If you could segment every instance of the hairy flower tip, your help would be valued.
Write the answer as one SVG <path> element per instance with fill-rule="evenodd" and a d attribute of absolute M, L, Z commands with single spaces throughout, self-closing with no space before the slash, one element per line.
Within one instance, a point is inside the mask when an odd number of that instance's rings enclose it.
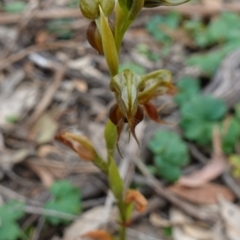
<path fill-rule="evenodd" d="M 144 5 L 144 7 L 149 8 L 151 8 L 161 6 L 163 5 L 168 6 L 174 6 L 182 4 L 191 1 L 189 0 L 145 0 Z"/>
<path fill-rule="evenodd" d="M 113 240 L 112 236 L 108 233 L 102 230 L 94 230 L 96 231 L 92 231 L 85 234 L 83 235 L 84 239 L 85 237 L 88 238 L 96 240 Z"/>
<path fill-rule="evenodd" d="M 87 39 L 89 43 L 94 49 L 98 51 L 99 54 L 103 54 L 104 53 L 103 48 L 102 38 L 99 30 L 98 29 L 96 24 L 95 21 L 91 21 L 89 25 L 88 24 L 87 33 Z M 114 22 L 110 21 L 109 20 L 109 25 L 112 32 L 113 34 L 115 27 Z"/>
<path fill-rule="evenodd" d="M 148 203 L 148 202 L 144 196 L 138 191 L 137 190 L 129 189 L 126 194 L 125 198 L 125 202 L 128 204 L 132 203 L 135 204 L 136 210 L 139 212 L 144 212 L 146 210 Z"/>
<path fill-rule="evenodd" d="M 93 161 L 96 155 L 96 152 L 93 145 L 92 144 L 88 139 L 87 137 L 83 136 L 78 136 L 68 132 L 64 132 L 57 135 L 55 138 L 60 141 L 64 144 L 69 147 L 77 153 L 83 160 L 92 161 Z"/>
<path fill-rule="evenodd" d="M 107 16 L 108 16 L 113 12 L 115 4 L 115 0 L 80 0 L 79 6 L 82 13 L 86 18 L 91 19 L 97 19 L 100 15 L 99 7 L 100 5 L 102 9 L 104 14 Z"/>

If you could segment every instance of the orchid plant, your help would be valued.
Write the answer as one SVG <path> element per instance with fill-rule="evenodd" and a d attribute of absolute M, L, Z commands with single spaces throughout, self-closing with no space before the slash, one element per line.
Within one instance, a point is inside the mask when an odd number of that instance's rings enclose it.
<path fill-rule="evenodd" d="M 125 190 L 123 180 L 120 176 L 118 168 L 114 158 L 115 149 L 118 148 L 118 141 L 126 123 L 130 135 L 139 143 L 135 130 L 136 126 L 144 119 L 144 114 L 154 121 L 161 123 L 163 122 L 158 116 L 157 108 L 150 101 L 160 95 L 167 94 L 172 94 L 175 90 L 172 80 L 171 73 L 167 70 L 158 70 L 141 76 L 128 69 L 119 72 L 119 54 L 124 35 L 132 23 L 144 7 L 150 8 L 165 5 L 172 6 L 184 3 L 191 0 L 87 0 L 80 0 L 80 9 L 83 15 L 91 21 L 86 31 L 88 41 L 92 47 L 105 57 L 110 73 L 110 91 L 112 91 L 115 97 L 115 102 L 111 108 L 109 114 L 109 120 L 106 124 L 105 131 L 105 137 L 107 153 L 107 157 L 103 158 L 97 151 L 93 144 L 87 137 L 67 132 L 63 132 L 55 137 L 76 152 L 82 160 L 90 161 L 98 167 L 102 172 L 108 176 L 109 186 L 116 200 L 116 204 L 119 210 L 119 221 L 120 229 L 118 238 L 114 238 L 109 234 L 101 230 L 89 232 L 84 236 L 96 239 L 109 240 L 113 239 L 126 240 L 126 227 L 129 223 L 134 206 L 137 211 L 142 212 L 146 210 L 147 205 L 147 201 L 143 195 L 136 190 L 131 189 Z M 114 21 L 110 20 L 110 16 L 115 14 Z"/>

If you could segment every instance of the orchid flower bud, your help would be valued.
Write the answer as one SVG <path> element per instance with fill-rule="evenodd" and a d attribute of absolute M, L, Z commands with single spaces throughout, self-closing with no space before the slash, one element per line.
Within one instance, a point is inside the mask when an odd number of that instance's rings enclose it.
<path fill-rule="evenodd" d="M 102 38 L 99 30 L 96 25 L 95 21 L 91 21 L 87 29 L 87 39 L 89 43 L 94 49 L 98 51 L 99 54 L 103 54 L 104 53 L 103 48 Z M 109 25 L 112 32 L 113 34 L 114 32 L 114 23 L 111 21 L 109 21 Z"/>
<path fill-rule="evenodd" d="M 82 13 L 86 18 L 91 19 L 97 19 L 100 15 L 99 7 L 100 5 L 105 15 L 108 16 L 113 12 L 115 4 L 115 0 L 80 0 L 79 6 Z"/>
<path fill-rule="evenodd" d="M 104 161 L 98 153 L 93 144 L 86 136 L 80 135 L 76 135 L 72 133 L 68 132 L 60 132 L 55 138 L 70 148 L 78 154 L 81 159 L 88 161 L 90 161 L 98 167 L 102 172 L 107 173 L 108 169 L 107 163 Z"/>
<path fill-rule="evenodd" d="M 144 7 L 149 8 L 151 8 L 161 6 L 163 5 L 168 6 L 174 6 L 182 4 L 191 1 L 189 0 L 145 0 L 144 5 Z"/>

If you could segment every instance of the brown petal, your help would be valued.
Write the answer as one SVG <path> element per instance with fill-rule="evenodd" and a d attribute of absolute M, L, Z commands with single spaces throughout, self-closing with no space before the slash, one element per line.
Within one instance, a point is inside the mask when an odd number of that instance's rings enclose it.
<path fill-rule="evenodd" d="M 145 111 L 149 117 L 151 119 L 156 122 L 164 124 L 166 124 L 168 123 L 164 121 L 160 119 L 159 120 L 158 112 L 156 108 L 152 103 L 148 102 L 143 105 L 145 110 Z"/>
<path fill-rule="evenodd" d="M 114 123 L 117 128 L 118 134 L 118 141 L 119 139 L 119 138 L 124 126 L 124 117 L 121 112 L 118 105 L 116 104 L 115 104 L 111 107 L 109 115 L 110 120 Z"/>
<path fill-rule="evenodd" d="M 129 119 L 128 126 L 129 124 L 129 129 L 135 139 L 138 144 L 139 145 L 140 145 L 136 135 L 135 130 L 136 126 L 144 119 L 144 114 L 143 110 L 139 105 L 136 112 L 136 113 L 132 119 Z"/>

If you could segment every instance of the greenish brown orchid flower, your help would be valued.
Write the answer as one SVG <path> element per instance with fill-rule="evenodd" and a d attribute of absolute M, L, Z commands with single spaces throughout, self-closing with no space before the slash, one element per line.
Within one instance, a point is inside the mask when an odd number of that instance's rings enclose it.
<path fill-rule="evenodd" d="M 189 0 L 145 0 L 144 5 L 144 7 L 149 8 L 151 8 L 156 7 L 164 5 L 165 6 L 174 6 L 182 4 L 191 1 Z"/>
<path fill-rule="evenodd" d="M 175 90 L 175 88 L 172 84 L 172 77 L 170 72 L 166 70 L 159 70 L 143 76 L 140 76 L 134 73 L 131 70 L 127 69 L 112 78 L 110 85 L 110 89 L 115 93 L 116 103 L 111 107 L 110 112 L 110 120 L 114 123 L 117 128 L 118 134 L 118 140 L 126 122 L 128 125 L 129 131 L 133 136 L 139 145 L 139 143 L 135 133 L 135 129 L 138 124 L 143 120 L 144 116 L 144 112 L 153 120 L 160 123 L 165 122 L 158 118 L 158 113 L 157 108 L 149 101 L 158 96 L 165 94 Z"/>

